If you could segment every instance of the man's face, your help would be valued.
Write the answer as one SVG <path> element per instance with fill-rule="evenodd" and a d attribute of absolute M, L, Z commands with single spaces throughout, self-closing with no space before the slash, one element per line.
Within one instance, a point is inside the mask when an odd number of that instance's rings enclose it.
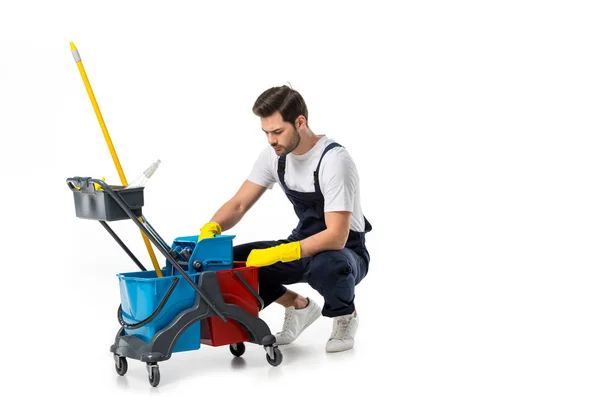
<path fill-rule="evenodd" d="M 285 122 L 279 112 L 276 112 L 272 115 L 265 118 L 261 118 L 261 124 L 262 130 L 266 133 L 269 144 L 271 145 L 278 156 L 286 155 L 296 149 L 300 142 L 300 134 L 291 123 Z"/>

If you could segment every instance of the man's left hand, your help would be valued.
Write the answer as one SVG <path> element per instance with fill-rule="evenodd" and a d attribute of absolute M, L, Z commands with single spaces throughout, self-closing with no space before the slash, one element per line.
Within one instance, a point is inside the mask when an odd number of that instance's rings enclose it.
<path fill-rule="evenodd" d="M 255 249 L 251 251 L 245 264 L 250 267 L 257 267 L 268 266 L 280 262 L 289 262 L 297 260 L 301 258 L 301 251 L 300 242 L 294 242 L 283 244 L 265 249 Z"/>

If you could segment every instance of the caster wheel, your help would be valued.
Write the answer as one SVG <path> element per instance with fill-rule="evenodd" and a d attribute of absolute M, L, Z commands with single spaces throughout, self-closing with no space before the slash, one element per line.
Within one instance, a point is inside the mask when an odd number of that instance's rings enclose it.
<path fill-rule="evenodd" d="M 242 356 L 245 352 L 245 344 L 242 342 L 238 343 L 229 345 L 230 351 L 234 356 L 238 357 Z"/>
<path fill-rule="evenodd" d="M 157 387 L 160 381 L 160 374 L 158 365 L 155 363 L 148 363 L 147 366 L 148 374 L 148 378 L 150 383 L 152 387 Z"/>
<path fill-rule="evenodd" d="M 268 363 L 273 366 L 277 366 L 282 362 L 283 356 L 280 350 L 276 347 L 273 348 L 273 353 L 274 357 L 272 359 L 269 354 L 269 353 L 266 354 L 266 358 Z"/>
<path fill-rule="evenodd" d="M 127 361 L 125 357 L 115 357 L 115 367 L 117 374 L 121 376 L 125 375 L 128 369 L 128 365 Z"/>

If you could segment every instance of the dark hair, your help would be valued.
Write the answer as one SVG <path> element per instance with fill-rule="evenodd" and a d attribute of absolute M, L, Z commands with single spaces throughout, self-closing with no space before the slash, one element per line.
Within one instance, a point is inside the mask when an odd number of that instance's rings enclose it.
<path fill-rule="evenodd" d="M 284 121 L 294 124 L 299 115 L 303 115 L 308 120 L 308 113 L 306 105 L 301 95 L 292 88 L 285 86 L 273 87 L 264 91 L 256 100 L 252 110 L 258 116 L 265 118 L 279 111 L 282 116 Z"/>

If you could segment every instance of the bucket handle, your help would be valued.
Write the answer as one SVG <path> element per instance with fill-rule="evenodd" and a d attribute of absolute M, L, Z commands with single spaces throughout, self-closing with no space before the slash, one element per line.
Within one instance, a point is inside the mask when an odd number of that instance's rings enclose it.
<path fill-rule="evenodd" d="M 172 293 L 179 280 L 180 279 L 176 277 L 163 298 L 155 311 L 147 318 L 137 323 L 133 324 L 128 324 L 123 320 L 122 313 L 122 304 L 119 305 L 118 314 L 118 320 L 121 326 L 127 329 L 136 329 L 146 325 L 156 318 L 158 314 L 162 311 L 168 299 Z"/>

